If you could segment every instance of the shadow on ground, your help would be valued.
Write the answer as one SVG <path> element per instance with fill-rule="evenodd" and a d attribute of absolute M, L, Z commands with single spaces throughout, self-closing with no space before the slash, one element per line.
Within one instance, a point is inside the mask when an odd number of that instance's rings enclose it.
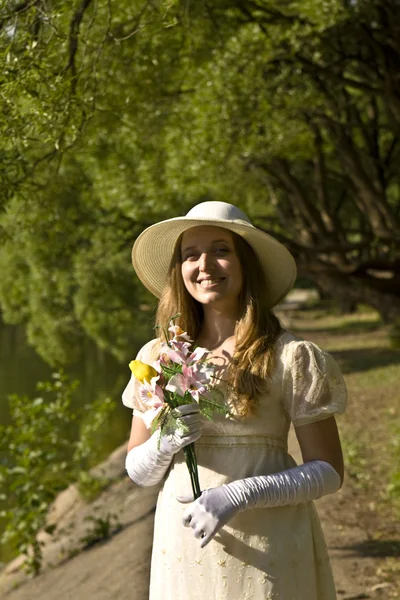
<path fill-rule="evenodd" d="M 295 332 L 301 333 L 302 331 L 320 333 L 327 333 L 338 336 L 345 335 L 358 334 L 372 332 L 376 331 L 382 328 L 382 324 L 378 317 L 375 321 L 357 321 L 345 323 L 339 325 L 333 324 L 330 326 L 325 323 L 320 327 L 310 327 L 309 322 L 303 326 L 297 324 L 291 328 Z"/>
<path fill-rule="evenodd" d="M 336 549 L 345 550 L 354 550 L 360 555 L 366 557 L 378 557 L 382 558 L 389 557 L 400 557 L 400 541 L 394 540 L 377 540 L 364 541 L 354 545 L 348 546 L 336 547 Z"/>
<path fill-rule="evenodd" d="M 378 348 L 372 348 L 335 351 L 330 352 L 340 364 L 341 370 L 344 374 L 348 373 L 361 372 L 390 365 L 400 364 L 400 351 L 377 347 Z"/>

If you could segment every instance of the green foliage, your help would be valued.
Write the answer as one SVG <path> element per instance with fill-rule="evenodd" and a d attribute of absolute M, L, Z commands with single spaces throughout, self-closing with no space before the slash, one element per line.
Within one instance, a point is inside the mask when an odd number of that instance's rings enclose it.
<path fill-rule="evenodd" d="M 108 539 L 114 534 L 120 530 L 121 528 L 118 518 L 115 514 L 107 513 L 106 517 L 95 517 L 91 515 L 87 516 L 85 520 L 91 522 L 93 526 L 80 540 L 84 544 L 86 548 L 90 547 L 98 543 Z"/>
<path fill-rule="evenodd" d="M 211 4 L 178 2 L 143 3 L 122 1 L 114 5 L 105 0 L 67 3 L 33 3 L 21 11 L 13 1 L 1 8 L 0 52 L 4 59 L 0 119 L 1 192 L 0 237 L 0 305 L 6 322 L 26 324 L 29 340 L 49 362 L 56 366 L 77 358 L 84 334 L 123 361 L 151 334 L 151 311 L 155 302 L 132 274 L 129 253 L 133 241 L 144 227 L 158 220 L 183 213 L 200 199 L 230 200 L 249 212 L 255 223 L 286 242 L 298 260 L 303 275 L 314 281 L 335 277 L 329 296 L 356 274 L 352 289 L 358 301 L 368 301 L 385 314 L 376 290 L 398 297 L 391 283 L 371 274 L 370 264 L 393 270 L 400 195 L 398 131 L 400 113 L 397 90 L 386 88 L 396 81 L 398 57 L 392 40 L 397 34 L 398 16 L 389 3 L 302 0 L 247 2 L 220 0 Z"/>
<path fill-rule="evenodd" d="M 62 373 L 55 373 L 51 381 L 38 383 L 37 387 L 41 395 L 33 399 L 26 396 L 11 395 L 9 402 L 11 425 L 0 427 L 0 477 L 1 487 L 6 491 L 1 500 L 6 505 L 0 516 L 5 520 L 5 529 L 1 542 L 9 544 L 26 557 L 24 565 L 27 571 L 36 575 L 40 570 L 42 559 L 42 543 L 37 537 L 40 530 L 45 527 L 47 509 L 58 492 L 72 482 L 80 479 L 85 486 L 85 477 L 81 474 L 87 466 L 88 457 L 96 453 L 95 435 L 103 427 L 113 409 L 113 405 L 110 399 L 95 402 L 91 407 L 87 405 L 76 411 L 72 411 L 72 399 L 78 383 L 70 380 Z"/>
<path fill-rule="evenodd" d="M 106 488 L 110 486 L 111 480 L 107 478 L 103 477 L 96 477 L 92 475 L 88 472 L 83 471 L 79 474 L 78 485 L 78 490 L 80 494 L 87 502 L 91 502 L 99 496 Z"/>
<path fill-rule="evenodd" d="M 55 190 L 50 187 L 46 202 L 53 201 L 47 207 L 31 204 L 25 207 L 23 218 L 18 212 L 21 207 L 11 206 L 3 221 L 10 238 L 0 250 L 0 264 L 4 275 L 0 284 L 0 298 L 2 302 L 4 318 L 10 323 L 27 322 L 28 339 L 51 364 L 65 364 L 78 358 L 84 334 L 96 339 L 99 346 L 110 351 L 119 358 L 127 358 L 133 345 L 132 320 L 137 319 L 136 336 L 145 338 L 150 327 L 150 320 L 139 316 L 140 309 L 133 313 L 133 297 L 141 304 L 148 298 L 142 291 L 136 292 L 137 284 L 134 280 L 126 251 L 130 244 L 120 240 L 117 227 L 111 225 L 118 220 L 118 214 L 110 212 L 101 216 L 101 211 L 89 203 L 84 181 L 78 177 L 75 183 L 70 180 L 62 198 L 58 198 Z"/>

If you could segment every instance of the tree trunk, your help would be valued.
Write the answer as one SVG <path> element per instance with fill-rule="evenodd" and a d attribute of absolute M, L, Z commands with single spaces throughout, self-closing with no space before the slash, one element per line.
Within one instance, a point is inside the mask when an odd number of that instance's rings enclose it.
<path fill-rule="evenodd" d="M 323 292 L 325 296 L 333 298 L 342 308 L 347 307 L 353 312 L 354 306 L 359 303 L 368 305 L 376 309 L 384 323 L 393 323 L 400 319 L 400 296 L 393 293 L 388 293 L 388 287 L 400 289 L 400 283 L 396 286 L 392 281 L 367 278 L 365 275 L 350 275 L 330 270 L 319 270 L 299 263 L 299 274 L 313 280 L 316 284 Z"/>

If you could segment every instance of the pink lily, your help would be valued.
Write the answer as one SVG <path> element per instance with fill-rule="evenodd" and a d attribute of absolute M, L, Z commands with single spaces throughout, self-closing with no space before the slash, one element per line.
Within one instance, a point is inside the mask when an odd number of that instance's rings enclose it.
<path fill-rule="evenodd" d="M 186 360 L 186 356 L 185 352 L 179 350 L 169 346 L 165 344 L 162 349 L 162 353 L 168 357 L 171 361 L 176 363 L 179 364 L 185 364 Z"/>
<path fill-rule="evenodd" d="M 195 363 L 201 359 L 202 359 L 205 354 L 210 353 L 208 352 L 210 351 L 205 348 L 199 347 L 197 347 L 190 355 L 186 357 L 186 361 L 185 361 L 187 365 L 192 365 L 190 364 Z"/>
<path fill-rule="evenodd" d="M 162 371 L 161 366 L 161 364 L 165 364 L 165 361 L 163 361 L 163 357 L 161 355 L 159 359 L 152 362 L 151 365 L 157 372 L 158 373 L 161 375 Z"/>
<path fill-rule="evenodd" d="M 191 343 L 193 340 L 188 336 L 187 332 L 183 331 L 180 327 L 176 325 L 173 325 L 168 328 L 168 331 L 171 331 L 174 335 L 174 337 L 172 341 L 177 341 L 177 337 L 187 341 Z"/>
<path fill-rule="evenodd" d="M 139 392 L 140 398 L 145 405 L 150 409 L 144 412 L 143 419 L 147 427 L 149 427 L 154 419 L 164 406 L 164 396 L 162 388 L 156 383 L 160 377 L 158 376 L 151 378 L 150 384 L 146 381 L 140 385 Z"/>
<path fill-rule="evenodd" d="M 187 392 L 191 395 L 196 402 L 199 402 L 199 397 L 207 391 L 206 385 L 209 383 L 209 370 L 203 366 L 199 366 L 196 364 L 190 367 L 184 364 L 182 367 L 182 374 L 177 374 L 172 377 L 166 387 L 167 390 L 182 396 Z"/>
<path fill-rule="evenodd" d="M 182 355 L 186 357 L 189 353 L 189 349 L 191 345 L 192 344 L 188 342 L 184 342 L 172 340 L 170 342 L 172 348 L 177 351 L 181 353 L 182 353 Z"/>
<path fill-rule="evenodd" d="M 206 354 L 209 352 L 206 348 L 199 347 L 189 354 L 188 348 L 191 344 L 180 342 L 174 343 L 172 347 L 166 346 L 168 345 L 163 346 L 163 353 L 167 355 L 170 360 L 178 364 L 189 366 L 198 361 Z"/>

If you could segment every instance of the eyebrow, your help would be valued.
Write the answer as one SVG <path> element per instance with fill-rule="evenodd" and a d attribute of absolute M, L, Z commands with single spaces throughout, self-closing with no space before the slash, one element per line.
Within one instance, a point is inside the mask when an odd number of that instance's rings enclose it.
<path fill-rule="evenodd" d="M 229 245 L 229 241 L 225 239 L 217 239 L 219 240 L 214 240 L 210 243 L 212 244 L 225 243 L 228 245 Z M 185 246 L 182 250 L 182 252 L 187 252 L 187 251 L 196 249 L 196 246 L 194 245 L 186 247 Z"/>

